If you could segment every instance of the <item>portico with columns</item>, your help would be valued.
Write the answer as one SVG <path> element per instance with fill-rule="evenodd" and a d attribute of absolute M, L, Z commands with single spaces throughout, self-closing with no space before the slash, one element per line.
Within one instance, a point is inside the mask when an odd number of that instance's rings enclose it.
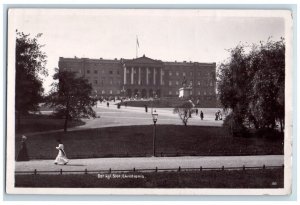
<path fill-rule="evenodd" d="M 127 60 L 122 62 L 123 70 L 123 85 L 126 92 L 126 97 L 140 97 L 144 98 L 151 97 L 162 97 L 162 87 L 164 79 L 162 73 L 164 65 L 162 61 L 158 60 L 154 60 L 144 56 L 139 58 L 131 60 Z"/>

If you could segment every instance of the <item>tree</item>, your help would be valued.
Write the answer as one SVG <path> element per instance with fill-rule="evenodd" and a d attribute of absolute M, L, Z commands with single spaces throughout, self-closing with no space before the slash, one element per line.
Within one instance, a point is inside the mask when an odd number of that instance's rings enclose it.
<path fill-rule="evenodd" d="M 53 77 L 54 80 L 59 81 L 52 84 L 52 89 L 47 99 L 47 104 L 55 109 L 54 114 L 57 116 L 63 117 L 65 120 L 64 126 L 64 130 L 66 133 L 69 120 L 82 118 L 89 117 L 96 117 L 96 114 L 92 108 L 96 103 L 97 99 L 92 97 L 92 87 L 87 80 L 82 77 L 76 77 L 76 73 L 71 71 L 63 70 L 56 69 L 56 72 Z"/>
<path fill-rule="evenodd" d="M 283 39 L 282 40 L 277 42 L 271 41 L 266 42 L 268 43 L 263 43 L 259 46 L 258 51 L 254 51 L 254 56 L 252 53 L 251 61 L 257 62 L 251 64 L 253 68 L 252 69 L 256 71 L 253 76 L 252 81 L 252 97 L 250 101 L 253 115 L 260 128 L 268 128 L 270 127 L 274 129 L 278 120 L 281 126 L 281 132 L 284 128 L 283 124 L 284 118 L 284 90 L 285 62 L 285 45 Z"/>
<path fill-rule="evenodd" d="M 21 32 L 16 31 L 16 58 L 15 65 L 16 71 L 15 106 L 17 122 L 17 128 L 20 128 L 21 115 L 28 114 L 29 111 L 36 111 L 38 108 L 38 104 L 42 101 L 43 97 L 43 92 L 42 81 L 41 76 L 47 76 L 47 72 L 45 67 L 47 60 L 46 62 L 47 55 L 41 50 L 43 46 L 38 43 L 38 39 L 43 34 L 38 34 L 35 38 L 30 38 L 30 34 L 25 34 Z"/>
<path fill-rule="evenodd" d="M 255 127 L 257 130 L 267 128 L 275 129 L 276 125 L 276 122 L 280 122 L 281 127 L 281 131 L 283 131 L 284 109 L 284 91 L 285 57 L 285 47 L 284 38 L 276 42 L 269 40 L 265 43 L 261 42 L 260 45 L 253 45 L 248 53 L 245 50 L 245 45 L 240 45 L 235 48 L 230 50 L 231 54 L 229 61 L 224 63 L 219 66 L 218 83 L 218 91 L 221 103 L 225 109 L 230 109 L 231 113 L 225 122 L 229 123 L 240 129 L 244 129 L 246 124 L 250 127 Z"/>
<path fill-rule="evenodd" d="M 191 119 L 191 114 L 194 112 L 193 107 L 194 107 L 192 102 L 188 101 L 186 101 L 181 105 L 177 106 L 173 111 L 174 113 L 178 113 L 179 116 L 185 126 L 187 126 L 188 120 L 190 117 Z"/>

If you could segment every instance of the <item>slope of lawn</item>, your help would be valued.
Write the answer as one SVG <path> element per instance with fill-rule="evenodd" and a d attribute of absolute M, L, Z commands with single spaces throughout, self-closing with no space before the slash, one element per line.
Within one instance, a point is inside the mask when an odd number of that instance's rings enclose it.
<path fill-rule="evenodd" d="M 54 159 L 58 152 L 55 148 L 57 145 L 56 139 L 61 139 L 65 146 L 65 150 L 69 158 L 113 157 L 148 156 L 152 156 L 153 132 L 153 126 L 149 125 L 143 126 L 134 126 L 112 127 L 76 131 L 72 131 L 65 133 L 61 132 L 35 135 L 31 136 L 29 135 L 26 143 L 30 159 Z M 172 125 L 157 125 L 156 130 L 156 156 L 176 156 L 185 155 L 198 156 L 196 155 L 205 156 L 212 155 L 216 156 L 229 155 L 254 155 L 277 154 L 283 154 L 283 138 L 241 137 L 233 137 L 227 133 L 225 129 L 221 127 L 187 126 Z M 20 137 L 16 137 L 16 153 L 20 145 Z"/>

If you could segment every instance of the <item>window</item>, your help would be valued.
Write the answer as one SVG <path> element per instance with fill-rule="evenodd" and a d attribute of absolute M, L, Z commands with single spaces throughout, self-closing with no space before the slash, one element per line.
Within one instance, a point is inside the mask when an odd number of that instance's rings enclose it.
<path fill-rule="evenodd" d="M 186 76 L 186 72 L 183 72 L 183 76 Z"/>
<path fill-rule="evenodd" d="M 102 94 L 105 94 L 105 90 L 102 90 Z"/>
<path fill-rule="evenodd" d="M 176 81 L 176 85 L 180 84 L 178 83 L 180 82 Z"/>
<path fill-rule="evenodd" d="M 120 90 L 117 90 L 117 94 L 120 94 Z"/>
<path fill-rule="evenodd" d="M 172 86 L 172 81 L 169 81 L 169 86 Z"/>
<path fill-rule="evenodd" d="M 164 71 L 161 71 L 161 74 L 164 75 Z"/>
<path fill-rule="evenodd" d="M 169 72 L 169 76 L 172 76 L 172 72 L 170 70 Z"/>
<path fill-rule="evenodd" d="M 90 72 L 90 70 L 87 70 L 87 74 L 91 73 Z"/>
<path fill-rule="evenodd" d="M 96 70 L 94 70 L 94 74 L 97 74 L 99 72 Z"/>
<path fill-rule="evenodd" d="M 179 72 L 177 70 L 176 75 L 177 76 L 179 76 Z"/>
<path fill-rule="evenodd" d="M 112 92 L 114 91 L 110 90 L 110 94 L 114 93 Z"/>
<path fill-rule="evenodd" d="M 109 74 L 113 74 L 113 71 L 109 71 Z"/>
<path fill-rule="evenodd" d="M 200 83 L 200 81 L 197 82 L 198 86 L 202 85 Z"/>
<path fill-rule="evenodd" d="M 169 91 L 169 95 L 172 95 L 172 91 Z"/>
<path fill-rule="evenodd" d="M 198 95 L 201 95 L 201 93 L 202 92 L 198 91 Z"/>
<path fill-rule="evenodd" d="M 204 91 L 204 95 L 206 95 L 206 91 Z"/>

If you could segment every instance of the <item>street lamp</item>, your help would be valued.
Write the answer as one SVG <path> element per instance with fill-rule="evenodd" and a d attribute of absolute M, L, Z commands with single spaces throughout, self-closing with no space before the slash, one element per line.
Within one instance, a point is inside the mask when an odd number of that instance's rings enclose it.
<path fill-rule="evenodd" d="M 155 158 L 155 148 L 156 134 L 156 124 L 158 117 L 158 113 L 157 115 L 156 110 L 154 110 L 154 112 L 152 114 L 153 121 L 154 123 L 153 138 L 153 155 Z"/>

